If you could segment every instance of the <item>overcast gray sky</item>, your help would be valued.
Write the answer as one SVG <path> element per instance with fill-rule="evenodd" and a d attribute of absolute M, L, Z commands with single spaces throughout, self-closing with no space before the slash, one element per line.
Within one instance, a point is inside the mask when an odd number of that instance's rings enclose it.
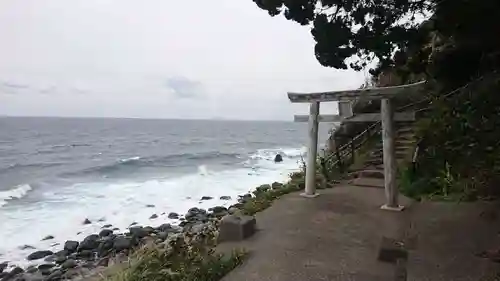
<path fill-rule="evenodd" d="M 308 113 L 307 107 L 290 104 L 285 96 L 287 91 L 337 90 L 359 86 L 363 81 L 364 74 L 321 67 L 314 57 L 314 42 L 307 27 L 302 27 L 281 17 L 272 18 L 249 0 L 31 0 L 0 0 L 0 115 L 128 117 L 151 118 L 211 118 L 292 120 L 293 113 Z M 323 113 L 334 112 L 334 106 L 325 104 L 322 109 Z"/>

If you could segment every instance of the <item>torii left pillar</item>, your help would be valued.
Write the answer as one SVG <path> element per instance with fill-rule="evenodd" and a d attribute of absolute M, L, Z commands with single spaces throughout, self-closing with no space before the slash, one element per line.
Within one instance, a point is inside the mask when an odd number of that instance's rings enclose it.
<path fill-rule="evenodd" d="M 317 156 L 318 134 L 319 115 L 320 103 L 316 101 L 310 103 L 310 112 L 308 128 L 309 138 L 307 160 L 306 173 L 305 192 L 300 195 L 308 198 L 313 198 L 319 195 L 316 191 L 316 162 Z"/>

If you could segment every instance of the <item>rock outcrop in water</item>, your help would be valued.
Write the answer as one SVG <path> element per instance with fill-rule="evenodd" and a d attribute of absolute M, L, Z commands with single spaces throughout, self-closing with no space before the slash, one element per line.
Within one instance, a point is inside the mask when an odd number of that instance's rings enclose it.
<path fill-rule="evenodd" d="M 274 162 L 277 163 L 282 162 L 283 160 L 282 156 L 279 154 L 277 154 L 274 159 Z"/>

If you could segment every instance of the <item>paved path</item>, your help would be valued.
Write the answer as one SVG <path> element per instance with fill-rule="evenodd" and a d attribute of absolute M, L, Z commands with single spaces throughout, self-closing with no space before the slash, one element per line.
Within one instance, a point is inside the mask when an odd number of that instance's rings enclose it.
<path fill-rule="evenodd" d="M 384 192 L 380 189 L 338 186 L 332 189 L 322 190 L 319 197 L 312 199 L 303 198 L 296 193 L 287 195 L 275 202 L 269 209 L 256 215 L 259 231 L 255 236 L 239 244 L 226 243 L 221 245 L 222 248 L 244 247 L 251 252 L 246 262 L 223 279 L 223 281 L 294 281 L 321 280 L 364 281 L 393 280 L 395 265 L 377 261 L 378 249 L 382 236 L 396 238 L 403 235 L 409 212 L 396 213 L 380 210 L 380 206 L 384 203 Z M 409 199 L 401 198 L 402 203 L 411 208 Z"/>

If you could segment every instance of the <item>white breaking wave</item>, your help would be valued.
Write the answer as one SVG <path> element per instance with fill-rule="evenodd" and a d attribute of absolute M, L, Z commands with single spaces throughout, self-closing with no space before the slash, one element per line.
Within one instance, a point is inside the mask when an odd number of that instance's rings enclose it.
<path fill-rule="evenodd" d="M 140 160 L 142 158 L 138 156 L 134 157 L 132 157 L 118 160 L 123 163 L 134 161 Z"/>
<path fill-rule="evenodd" d="M 21 198 L 27 194 L 32 188 L 30 185 L 26 184 L 22 185 L 20 185 L 13 189 L 6 191 L 0 191 L 0 207 L 5 205 L 9 202 L 6 202 L 13 199 L 17 199 Z"/>
<path fill-rule="evenodd" d="M 160 178 L 141 181 L 127 181 L 79 183 L 64 187 L 44 190 L 40 201 L 30 205 L 11 208 L 5 207 L 0 214 L 2 225 L 0 229 L 0 262 L 8 260 L 15 264 L 25 265 L 42 261 L 29 262 L 25 259 L 33 250 L 19 248 L 24 245 L 31 245 L 40 250 L 59 251 L 66 240 L 81 240 L 87 235 L 99 232 L 104 225 L 109 224 L 124 231 L 134 222 L 143 225 L 156 226 L 167 222 L 175 224 L 180 221 L 168 219 L 169 212 L 185 213 L 192 207 L 208 208 L 221 205 L 228 207 L 236 202 L 239 195 L 251 191 L 259 185 L 285 181 L 290 173 L 299 169 L 298 157 L 304 153 L 304 148 L 280 148 L 276 149 L 262 149 L 249 156 L 252 162 L 235 169 L 211 172 L 205 165 L 199 165 L 197 173 L 181 176 Z M 0 199 L 18 198 L 23 196 L 32 188 L 27 185 L 0 194 Z M 274 156 L 278 153 L 282 153 L 284 162 L 278 164 L 274 163 Z M 54 240 L 41 241 L 46 235 L 54 235 Z M 211 196 L 213 200 L 199 200 L 204 196 Z M 220 196 L 230 196 L 232 200 L 221 200 Z M 93 224 L 82 225 L 87 217 Z M 158 214 L 158 219 L 149 219 L 152 214 Z M 54 245 L 55 241 L 62 244 Z M 155 207 L 145 207 L 150 205 Z"/>
<path fill-rule="evenodd" d="M 205 176 L 209 175 L 209 172 L 206 166 L 207 165 L 201 165 L 199 166 L 198 167 L 198 171 L 199 175 Z"/>

